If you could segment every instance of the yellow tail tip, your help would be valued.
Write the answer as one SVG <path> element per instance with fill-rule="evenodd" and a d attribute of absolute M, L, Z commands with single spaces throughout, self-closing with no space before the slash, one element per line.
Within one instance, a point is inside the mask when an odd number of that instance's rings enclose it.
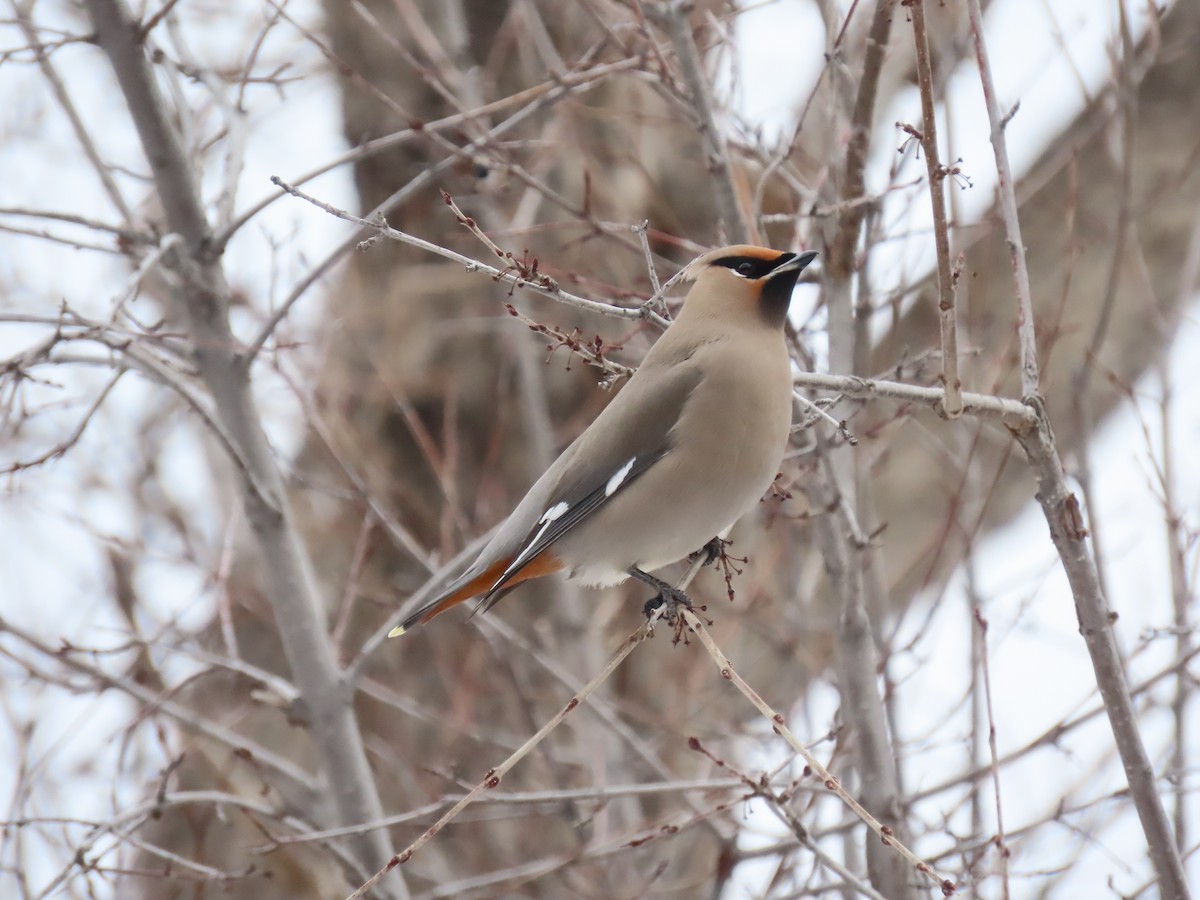
<path fill-rule="evenodd" d="M 393 638 L 401 636 L 406 633 L 407 628 L 403 625 L 398 625 L 388 632 L 387 638 Z"/>

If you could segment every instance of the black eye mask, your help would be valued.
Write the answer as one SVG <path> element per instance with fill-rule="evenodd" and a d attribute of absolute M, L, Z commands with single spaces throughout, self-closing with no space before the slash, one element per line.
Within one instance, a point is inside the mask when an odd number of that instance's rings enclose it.
<path fill-rule="evenodd" d="M 767 275 L 776 268 L 795 257 L 794 253 L 783 253 L 772 259 L 765 259 L 755 256 L 731 256 L 718 259 L 713 261 L 713 265 L 729 268 L 739 275 L 751 280 L 757 280 Z"/>

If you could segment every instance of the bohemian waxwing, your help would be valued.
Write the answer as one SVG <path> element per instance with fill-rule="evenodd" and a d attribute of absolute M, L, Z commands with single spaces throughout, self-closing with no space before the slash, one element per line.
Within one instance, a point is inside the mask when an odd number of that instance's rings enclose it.
<path fill-rule="evenodd" d="M 522 582 L 559 572 L 588 586 L 613 586 L 632 576 L 654 588 L 671 613 L 687 596 L 649 573 L 708 545 L 759 501 L 777 474 L 789 435 L 792 407 L 792 377 L 783 328 L 797 276 L 818 254 L 784 252 L 741 244 L 711 251 L 694 260 L 680 277 L 694 282 L 676 319 L 652 347 L 631 379 L 595 420 L 540 477 L 469 568 L 434 599 L 389 633 L 394 637 L 468 599 L 480 597 L 478 609 L 486 610 Z"/>

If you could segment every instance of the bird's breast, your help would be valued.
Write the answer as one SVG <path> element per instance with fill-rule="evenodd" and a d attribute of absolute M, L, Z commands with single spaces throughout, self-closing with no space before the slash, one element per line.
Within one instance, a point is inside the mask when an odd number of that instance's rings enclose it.
<path fill-rule="evenodd" d="M 704 376 L 688 400 L 671 435 L 673 448 L 627 489 L 618 494 L 560 543 L 559 555 L 584 583 L 607 583 L 631 566 L 652 570 L 675 561 L 696 550 L 754 507 L 769 487 L 780 467 L 792 419 L 790 364 L 781 338 L 778 347 L 756 345 L 754 354 L 744 347 L 723 347 L 724 352 L 699 361 L 705 366 Z"/>

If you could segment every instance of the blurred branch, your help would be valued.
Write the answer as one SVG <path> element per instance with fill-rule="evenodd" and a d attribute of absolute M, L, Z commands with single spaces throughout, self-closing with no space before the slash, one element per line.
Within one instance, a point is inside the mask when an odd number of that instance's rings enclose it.
<path fill-rule="evenodd" d="M 953 882 L 938 875 L 932 868 L 896 839 L 892 829 L 882 824 L 864 808 L 792 733 L 781 714 L 777 712 L 741 677 L 713 639 L 699 616 L 691 610 L 683 610 L 682 614 L 718 667 L 723 678 L 733 684 L 759 711 L 771 724 L 772 730 L 783 738 L 802 759 L 816 777 L 877 835 L 885 846 L 891 847 L 923 875 L 935 883 L 945 896 L 954 895 L 956 888 Z"/>
<path fill-rule="evenodd" d="M 945 389 L 855 376 L 805 372 L 793 373 L 793 383 L 800 387 L 837 392 L 845 396 L 861 399 L 880 397 L 901 402 L 915 403 L 936 411 L 944 401 Z M 1012 427 L 1031 427 L 1035 421 L 1035 416 L 1026 405 L 1016 400 L 982 394 L 964 393 L 962 397 L 964 413 L 985 418 L 995 418 Z"/>
<path fill-rule="evenodd" d="M 830 208 L 815 210 L 812 215 L 838 215 L 836 235 L 826 248 L 827 254 L 824 264 L 828 278 L 841 280 L 848 279 L 852 274 L 862 222 L 869 208 L 876 204 L 880 198 L 867 195 L 864 176 L 875 117 L 875 107 L 880 77 L 889 40 L 895 0 L 878 0 L 867 40 L 862 72 L 852 114 L 841 193 L 842 200 Z"/>
<path fill-rule="evenodd" d="M 994 791 L 996 830 L 994 841 L 1000 862 L 1001 885 L 1002 899 L 1007 900 L 1010 896 L 1009 863 L 1011 852 L 1006 843 L 1002 805 L 1002 799 L 995 719 L 993 704 L 988 645 L 988 620 L 984 617 L 981 609 L 977 605 L 973 610 L 973 618 L 978 630 L 978 663 L 982 678 L 984 703 L 988 726 L 988 744 L 990 759 L 989 767 Z"/>
<path fill-rule="evenodd" d="M 822 559 L 839 606 L 835 636 L 838 685 L 844 718 L 850 732 L 862 806 L 900 846 L 908 837 L 901 814 L 897 756 L 892 745 L 879 685 L 880 659 L 867 606 L 865 579 L 869 564 L 869 541 L 858 520 L 848 463 L 853 463 L 847 448 L 831 446 L 819 433 L 816 439 L 819 469 L 806 490 L 816 508 L 830 510 L 816 522 Z M 866 843 L 867 867 L 873 886 L 894 900 L 910 897 L 912 892 L 907 875 L 895 856 L 873 841 Z"/>
<path fill-rule="evenodd" d="M 957 418 L 963 411 L 958 359 L 956 292 L 956 277 L 952 270 L 944 186 L 949 170 L 940 162 L 932 70 L 925 20 L 924 0 L 916 0 L 908 6 L 911 13 L 915 41 L 918 84 L 922 108 L 922 132 L 917 135 L 925 154 L 932 208 L 937 265 L 939 299 L 938 303 L 942 356 L 942 381 L 946 391 L 943 410 L 948 418 Z"/>
<path fill-rule="evenodd" d="M 1087 542 L 1088 535 L 1077 499 L 1069 490 L 1044 409 L 1036 398 L 1032 401 L 1041 418 L 1037 428 L 1018 435 L 1039 482 L 1038 498 L 1075 599 L 1076 612 L 1127 779 L 1130 792 L 1146 838 L 1150 857 L 1161 886 L 1162 896 L 1174 900 L 1185 900 L 1190 897 L 1182 864 L 1158 790 L 1156 775 L 1139 732 L 1120 653 L 1112 630 L 1116 619 L 1100 588 L 1096 567 Z"/>
<path fill-rule="evenodd" d="M 1015 182 L 1009 161 L 1004 129 L 1015 108 L 1006 115 L 1000 109 L 984 36 L 980 0 L 966 0 L 983 92 L 991 129 L 990 139 L 994 150 L 998 179 L 997 192 L 1012 264 L 1017 305 L 1021 366 L 1021 394 L 1023 398 L 1037 396 L 1040 387 L 1032 297 L 1024 244 L 1021 237 Z"/>
<path fill-rule="evenodd" d="M 1040 484 L 1037 496 L 1068 579 L 1075 602 L 1076 612 L 1117 746 L 1163 896 L 1177 900 L 1190 897 L 1180 856 L 1157 787 L 1154 770 L 1138 729 L 1122 661 L 1112 628 L 1116 620 L 1103 594 L 1094 557 L 1087 543 L 1088 533 L 1078 501 L 1068 487 L 1045 408 L 1038 395 L 1039 384 L 1035 325 L 1013 180 L 1004 134 L 1005 121 L 999 108 L 985 43 L 979 0 L 968 0 L 968 8 L 988 114 L 999 179 L 1000 201 L 1015 275 L 1023 398 L 1039 417 L 1036 427 L 1017 433 Z"/>
<path fill-rule="evenodd" d="M 50 448 L 30 458 L 18 460 L 11 463 L 0 465 L 0 476 L 39 466 L 62 456 L 78 443 L 102 405 L 125 371 L 119 369 L 108 380 L 81 417 L 73 430 L 63 439 Z"/>
<path fill-rule="evenodd" d="M 1077 420 L 1075 426 L 1079 434 L 1089 434 L 1094 430 L 1096 414 L 1090 382 L 1106 340 L 1122 279 L 1121 272 L 1127 261 L 1126 254 L 1133 225 L 1133 180 L 1136 157 L 1137 93 L 1133 72 L 1136 49 L 1130 30 L 1124 1 L 1117 3 L 1121 50 L 1119 57 L 1114 51 L 1115 87 L 1121 138 L 1112 152 L 1119 156 L 1121 169 L 1114 231 L 1109 256 L 1103 296 L 1096 316 L 1090 341 L 1084 349 L 1071 382 L 1072 412 Z M 1076 448 L 1073 474 L 1078 482 L 1085 507 L 1089 513 L 1093 547 L 1101 590 L 1108 595 L 1101 516 L 1097 514 L 1098 506 L 1094 489 L 1091 446 L 1085 441 Z"/>
<path fill-rule="evenodd" d="M 411 127 L 366 142 L 291 180 L 294 185 L 301 185 L 341 166 L 362 161 L 415 140 L 422 140 L 427 133 L 453 130 L 473 121 L 522 104 L 527 106 L 491 131 L 493 137 L 503 125 L 509 122 L 513 124 L 524 119 L 526 114 L 541 110 L 546 104 L 600 84 L 614 74 L 638 69 L 644 63 L 638 56 L 599 65 L 535 85 L 469 111 L 452 114 L 428 123 L 414 122 Z M 213 240 L 214 251 L 220 252 L 236 232 L 266 208 L 290 192 L 281 191 L 262 199 L 237 216 L 231 224 Z"/>
<path fill-rule="evenodd" d="M 435 836 L 465 808 L 479 798 L 481 794 L 498 786 L 506 774 L 556 728 L 597 688 L 608 679 L 618 667 L 652 632 L 651 623 L 645 622 L 624 640 L 621 646 L 601 671 L 579 691 L 531 737 L 500 764 L 486 772 L 483 779 L 405 849 L 388 861 L 386 865 L 351 894 L 346 900 L 360 900 L 368 895 L 386 873 L 410 860 L 412 856 Z"/>
<path fill-rule="evenodd" d="M 451 155 L 426 168 L 380 203 L 364 217 L 368 221 L 380 220 L 453 167 L 459 156 L 468 155 L 494 141 L 537 112 L 546 108 L 569 93 L 566 89 L 545 94 L 507 118 L 467 145 L 457 156 Z M 308 290 L 351 250 L 359 246 L 363 238 L 361 231 L 351 234 L 331 251 L 302 278 L 261 327 L 256 337 L 250 341 L 243 355 L 248 363 L 253 360 L 291 309 Z M 302 183 L 309 178 L 304 177 L 296 183 Z M 278 196 L 287 196 L 287 191 Z"/>
<path fill-rule="evenodd" d="M 144 704 L 146 708 L 157 711 L 179 723 L 184 729 L 204 736 L 261 765 L 279 776 L 283 783 L 282 791 L 291 801 L 313 804 L 319 788 L 309 773 L 295 763 L 248 738 L 211 721 L 195 711 L 132 679 L 108 673 L 101 668 L 81 660 L 72 647 L 53 647 L 40 640 L 31 632 L 0 616 L 0 633 L 8 633 L 40 654 L 72 671 L 86 676 L 101 686 L 122 692 Z"/>
<path fill-rule="evenodd" d="M 136 220 L 129 208 L 112 175 L 111 168 L 102 158 L 65 85 L 47 54 L 31 18 L 34 0 L 27 0 L 23 3 L 13 0 L 9 0 L 16 19 L 34 54 L 39 67 L 50 86 L 79 143 L 110 200 L 121 216 L 127 229 L 134 229 Z"/>
<path fill-rule="evenodd" d="M 750 237 L 739 206 L 726 142 L 715 117 L 708 79 L 703 71 L 699 53 L 688 18 L 692 5 L 691 0 L 670 0 L 654 11 L 664 20 L 678 59 L 683 79 L 688 88 L 697 126 L 702 136 L 712 178 L 712 191 L 726 243 L 746 243 Z"/>
<path fill-rule="evenodd" d="M 211 235 L 193 170 L 169 117 L 139 38 L 139 27 L 120 0 L 88 0 L 87 6 L 100 46 L 111 63 L 149 164 L 169 228 L 182 236 L 185 245 L 171 261 L 183 284 L 178 292 L 188 318 L 198 371 L 212 398 L 216 412 L 247 469 L 241 483 L 246 519 L 262 553 L 264 583 L 292 674 L 310 713 L 310 728 L 321 755 L 339 825 L 381 819 L 382 808 L 367 760 L 362 737 L 325 628 L 324 613 L 305 552 L 293 524 L 282 479 L 263 430 L 244 369 L 237 364 L 236 343 L 229 324 L 229 289 L 211 246 Z M 377 831 L 350 839 L 359 867 L 374 872 L 392 855 L 389 834 Z M 397 878 L 382 886 L 385 896 L 407 897 L 402 880 Z"/>
<path fill-rule="evenodd" d="M 518 288 L 526 288 L 587 312 L 630 320 L 649 320 L 663 328 L 669 323 L 647 306 L 625 307 L 588 299 L 563 290 L 554 279 L 537 270 L 537 260 L 518 259 L 510 252 L 503 255 L 509 264 L 502 268 L 497 268 L 478 261 L 457 252 L 393 228 L 385 222 L 372 222 L 319 200 L 273 176 L 272 182 L 287 192 L 341 219 L 375 231 L 378 236 L 419 248 L 462 264 L 468 271 L 481 272 L 492 277 L 496 281 Z"/>

